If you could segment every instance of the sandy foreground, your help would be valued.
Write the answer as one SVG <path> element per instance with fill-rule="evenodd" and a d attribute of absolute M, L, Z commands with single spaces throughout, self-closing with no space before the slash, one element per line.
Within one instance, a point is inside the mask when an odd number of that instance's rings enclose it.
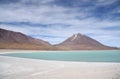
<path fill-rule="evenodd" d="M 40 60 L 32 59 L 22 58 L 12 57 L 4 56 L 0 56 L 0 79 L 120 79 L 120 63 L 106 63 L 88 62 L 76 62 L 58 61 Z"/>

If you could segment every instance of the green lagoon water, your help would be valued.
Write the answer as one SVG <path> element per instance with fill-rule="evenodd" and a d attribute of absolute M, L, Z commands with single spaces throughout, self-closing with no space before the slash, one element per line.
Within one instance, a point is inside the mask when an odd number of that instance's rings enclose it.
<path fill-rule="evenodd" d="M 12 53 L 12 52 L 8 54 L 0 54 L 0 55 L 5 56 L 19 57 L 24 58 L 40 59 L 41 60 L 50 60 L 65 61 L 76 61 L 80 62 L 78 61 L 83 62 L 116 62 L 120 63 L 120 51 L 116 51 L 118 50 L 114 51 L 55 51 L 51 52 L 53 51 L 48 52 L 50 51 L 46 52 L 33 52 L 27 53 L 29 52 L 25 53 L 26 52 L 22 53 Z"/>

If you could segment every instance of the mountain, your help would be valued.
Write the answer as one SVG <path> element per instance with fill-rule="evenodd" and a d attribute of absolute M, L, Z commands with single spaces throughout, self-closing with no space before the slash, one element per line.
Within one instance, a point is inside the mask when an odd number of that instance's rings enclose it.
<path fill-rule="evenodd" d="M 59 48 L 57 49 L 66 50 L 113 50 L 118 48 L 106 46 L 95 40 L 85 35 L 83 35 L 79 33 L 77 34 L 75 34 L 67 39 L 63 42 L 59 44 L 55 45 L 55 47 Z"/>
<path fill-rule="evenodd" d="M 118 49 L 118 48 L 106 46 L 95 40 L 85 35 L 79 34 L 81 33 L 75 34 L 67 39 L 63 42 L 59 44 L 55 45 L 52 45 L 45 41 L 40 39 L 36 39 L 28 36 L 22 33 L 18 32 L 16 32 L 8 30 L 2 29 L 0 27 L 0 49 L 29 49 L 34 50 L 32 49 L 39 50 L 113 50 Z"/>
<path fill-rule="evenodd" d="M 37 49 L 46 50 L 53 49 L 53 46 L 47 42 L 40 39 L 36 39 L 28 36 L 19 32 L 16 32 L 8 30 L 2 29 L 0 27 L 0 49 Z"/>

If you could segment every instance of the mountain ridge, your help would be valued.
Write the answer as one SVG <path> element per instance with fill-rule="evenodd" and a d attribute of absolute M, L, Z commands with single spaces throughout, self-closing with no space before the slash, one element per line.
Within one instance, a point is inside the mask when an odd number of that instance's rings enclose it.
<path fill-rule="evenodd" d="M 114 50 L 118 49 L 116 47 L 112 47 L 106 46 L 95 40 L 85 35 L 78 33 L 73 35 L 61 43 L 60 43 L 56 45 L 52 45 L 48 42 L 41 39 L 36 39 L 28 36 L 22 33 L 18 32 L 16 32 L 0 28 L 0 49 L 26 49 L 41 50 Z"/>
<path fill-rule="evenodd" d="M 48 50 L 46 49 L 52 48 L 52 45 L 49 43 L 45 41 L 40 39 L 36 39 L 28 36 L 22 33 L 18 32 L 10 31 L 11 30 L 0 29 L 0 45 L 1 43 L 0 48 L 6 49 L 5 48 L 9 49 L 7 48 L 14 49 L 43 49 Z"/>
<path fill-rule="evenodd" d="M 76 34 L 75 34 L 70 37 L 61 43 L 56 45 L 54 45 L 60 49 L 67 50 L 71 49 L 74 50 L 93 50 L 91 49 L 95 50 L 99 50 L 104 49 L 104 50 L 111 49 L 118 49 L 115 47 L 106 46 L 99 42 L 85 35 L 78 33 Z"/>

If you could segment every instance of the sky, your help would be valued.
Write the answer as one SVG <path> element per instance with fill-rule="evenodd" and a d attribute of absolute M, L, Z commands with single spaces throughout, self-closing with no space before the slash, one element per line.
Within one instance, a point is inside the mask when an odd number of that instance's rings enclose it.
<path fill-rule="evenodd" d="M 104 44 L 105 45 L 111 46 L 120 47 L 120 0 L 0 0 L 0 28 L 2 28 L 14 31 L 21 32 L 35 38 L 42 39 L 51 43 L 52 44 L 56 44 L 60 43 L 66 39 L 67 38 L 74 34 L 79 33 L 86 35 Z"/>

